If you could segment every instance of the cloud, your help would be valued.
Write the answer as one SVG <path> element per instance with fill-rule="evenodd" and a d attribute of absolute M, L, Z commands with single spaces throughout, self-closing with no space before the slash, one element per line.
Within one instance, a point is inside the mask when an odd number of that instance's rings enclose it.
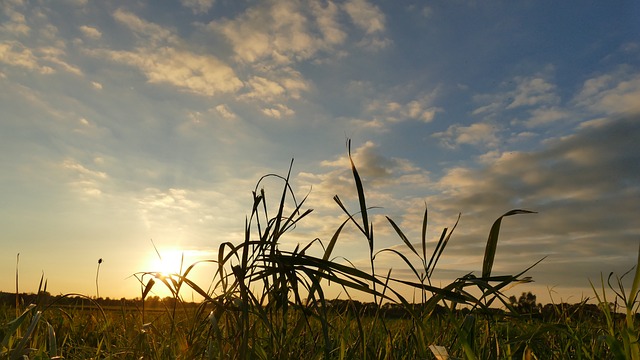
<path fill-rule="evenodd" d="M 333 45 L 341 44 L 345 42 L 347 35 L 345 31 L 340 26 L 337 19 L 339 15 L 339 7 L 332 2 L 326 2 L 324 8 L 320 2 L 311 2 L 311 7 L 317 23 L 318 28 L 321 33 L 326 44 Z"/>
<path fill-rule="evenodd" d="M 109 177 L 105 172 L 89 169 L 79 162 L 73 159 L 67 159 L 59 166 L 66 171 L 70 178 L 69 181 L 69 185 L 75 190 L 80 192 L 84 196 L 92 198 L 98 197 L 102 195 L 104 190 L 103 188 L 104 184 L 103 184 Z"/>
<path fill-rule="evenodd" d="M 263 3 L 256 7 L 248 9 L 236 19 L 210 23 L 210 28 L 224 35 L 231 44 L 236 55 L 239 60 L 250 63 L 267 60 L 280 64 L 287 64 L 311 58 L 320 50 L 327 49 L 332 45 L 345 40 L 334 19 L 336 14 L 334 5 L 328 5 L 325 9 L 318 5 L 312 7 L 312 14 L 305 14 L 297 1 L 275 1 Z M 322 36 L 318 36 L 312 32 L 312 26 L 317 26 Z"/>
<path fill-rule="evenodd" d="M 535 76 L 537 77 L 517 77 L 513 80 L 516 82 L 516 89 L 510 94 L 513 99 L 506 107 L 508 109 L 512 109 L 525 106 L 532 106 L 544 104 L 554 104 L 558 102 L 560 98 L 555 94 L 556 86 L 543 78 Z"/>
<path fill-rule="evenodd" d="M 635 216 L 639 212 L 637 198 L 640 194 L 640 148 L 636 140 L 640 134 L 640 115 L 623 118 L 611 118 L 605 121 L 592 122 L 589 126 L 580 127 L 574 134 L 548 141 L 539 151 L 505 153 L 480 168 L 458 167 L 450 168 L 436 185 L 441 194 L 429 199 L 436 211 L 447 213 L 462 211 L 464 228 L 469 232 L 460 236 L 461 245 L 486 236 L 490 222 L 503 212 L 513 208 L 522 208 L 539 211 L 539 214 L 526 220 L 518 220 L 516 227 L 508 226 L 503 234 L 507 248 L 499 246 L 500 260 L 508 268 L 515 269 L 527 253 L 527 248 L 536 249 L 537 253 L 552 255 L 550 261 L 570 263 L 582 261 L 583 256 L 593 257 L 594 271 L 607 271 L 610 265 L 605 257 L 597 258 L 598 254 L 615 254 L 623 256 L 637 247 L 636 235 L 639 230 Z M 586 275 L 571 271 L 572 265 L 565 265 L 574 285 L 581 279 L 587 287 Z M 529 255 L 530 262 L 538 260 Z M 544 271 L 544 262 L 539 267 Z"/>
<path fill-rule="evenodd" d="M 572 113 L 561 108 L 557 107 L 541 107 L 530 111 L 531 117 L 524 122 L 524 126 L 531 128 L 537 127 L 543 125 L 547 125 L 554 122 L 565 119 L 569 118 L 572 114 Z"/>
<path fill-rule="evenodd" d="M 225 119 L 229 120 L 233 120 L 237 119 L 237 115 L 232 111 L 224 104 L 220 104 L 215 107 L 215 111 L 216 111 Z"/>
<path fill-rule="evenodd" d="M 371 4 L 365 0 L 348 0 L 343 6 L 346 12 L 356 26 L 365 32 L 365 36 L 358 42 L 359 46 L 372 50 L 378 50 L 386 48 L 391 44 L 391 40 L 383 36 L 386 29 L 386 20 L 383 12 L 376 6 Z"/>
<path fill-rule="evenodd" d="M 286 67 L 278 70 L 275 70 L 268 74 L 269 78 L 262 76 L 254 76 L 247 81 L 248 92 L 241 95 L 239 99 L 246 99 L 259 100 L 263 102 L 272 102 L 278 99 L 286 98 L 299 99 L 302 91 L 308 90 L 309 86 L 300 73 L 290 68 Z"/>
<path fill-rule="evenodd" d="M 17 41 L 6 42 L 0 43 L 0 62 L 10 65 L 37 71 L 42 74 L 51 74 L 55 72 L 55 70 L 49 66 L 40 64 L 39 59 L 32 51 Z"/>
<path fill-rule="evenodd" d="M 365 111 L 371 117 L 370 120 L 357 119 L 352 122 L 361 126 L 379 130 L 380 131 L 387 131 L 389 123 L 395 123 L 412 120 L 427 123 L 433 121 L 437 113 L 445 111 L 440 107 L 434 106 L 433 104 L 437 95 L 437 89 L 428 94 L 406 101 L 398 101 L 388 96 L 370 101 L 366 106 Z M 389 93 L 397 93 L 398 89 L 386 91 Z M 359 86 L 353 88 L 358 90 Z"/>
<path fill-rule="evenodd" d="M 263 108 L 261 112 L 267 116 L 274 118 L 279 119 L 286 116 L 287 117 L 292 116 L 296 113 L 293 110 L 282 104 L 275 104 L 275 106 L 273 107 L 267 108 Z"/>
<path fill-rule="evenodd" d="M 640 77 L 640 73 L 632 71 L 627 67 L 623 66 L 612 73 L 605 74 L 589 79 L 585 81 L 579 94 L 575 97 L 574 101 L 578 106 L 600 115 L 607 115 L 611 116 L 618 115 L 631 114 L 640 112 Z"/>
<path fill-rule="evenodd" d="M 183 50 L 167 47 L 151 49 L 139 48 L 136 52 L 105 50 L 91 50 L 87 52 L 99 58 L 103 56 L 113 61 L 136 67 L 144 73 L 150 83 L 167 83 L 186 91 L 201 95 L 212 96 L 219 93 L 233 92 L 242 87 L 242 82 L 237 78 L 233 69 L 211 55 L 199 55 Z"/>
<path fill-rule="evenodd" d="M 107 58 L 112 61 L 135 67 L 144 73 L 150 83 L 168 83 L 188 92 L 208 96 L 212 96 L 219 93 L 235 92 L 243 86 L 242 82 L 236 75 L 232 68 L 214 56 L 210 55 L 201 55 L 179 47 L 180 40 L 173 32 L 158 25 L 144 21 L 133 14 L 119 9 L 114 14 L 115 18 L 141 37 L 141 46 L 132 51 L 102 49 L 86 50 L 87 53 L 95 57 Z"/>
<path fill-rule="evenodd" d="M 118 8 L 113 14 L 114 19 L 127 27 L 147 43 L 149 47 L 160 46 L 164 44 L 178 44 L 179 40 L 172 30 L 166 29 L 161 26 L 144 20 L 132 13 Z"/>
<path fill-rule="evenodd" d="M 379 188 L 383 186 L 388 186 L 392 183 L 398 183 L 402 181 L 409 181 L 419 174 L 424 175 L 422 170 L 406 159 L 394 158 L 387 157 L 380 154 L 378 145 L 371 141 L 367 141 L 366 143 L 352 151 L 352 157 L 362 178 L 375 188 Z M 348 175 L 351 166 L 348 156 L 345 155 L 333 160 L 322 161 L 320 166 L 338 169 L 338 171 Z M 334 176 L 337 178 L 346 178 L 343 176 Z M 347 177 L 348 181 L 352 180 Z"/>
<path fill-rule="evenodd" d="M 321 55 L 333 57 L 343 54 L 338 48 L 346 43 L 349 37 L 347 24 L 341 24 L 340 19 L 346 15 L 358 29 L 365 33 L 358 45 L 372 49 L 385 48 L 391 42 L 384 36 L 385 28 L 385 16 L 377 7 L 363 0 L 350 1 L 338 6 L 334 2 L 302 1 L 282 0 L 284 1 L 266 1 L 247 9 L 237 18 L 210 22 L 209 29 L 221 34 L 229 41 L 238 60 L 247 63 L 264 63 L 280 65 L 289 65 L 312 59 L 317 62 L 322 62 Z"/>
<path fill-rule="evenodd" d="M 473 100 L 481 105 L 472 111 L 473 115 L 481 116 L 488 120 L 493 120 L 501 116 L 506 112 L 520 110 L 532 113 L 529 120 L 525 122 L 530 127 L 550 122 L 552 118 L 558 119 L 560 112 L 557 107 L 560 103 L 561 99 L 557 92 L 557 87 L 549 78 L 553 67 L 547 67 L 538 73 L 530 76 L 517 76 L 508 81 L 502 83 L 499 87 L 507 89 L 499 92 L 484 94 L 480 94 L 473 96 Z"/>
<path fill-rule="evenodd" d="M 420 99 L 422 100 L 412 100 L 406 103 L 402 104 L 394 101 L 386 103 L 381 109 L 387 121 L 392 122 L 396 122 L 403 121 L 408 119 L 421 121 L 427 123 L 432 121 L 437 113 L 443 111 L 441 108 L 430 105 L 430 100 Z M 370 105 L 370 111 L 381 105 L 375 103 Z"/>
<path fill-rule="evenodd" d="M 439 132 L 432 134 L 432 137 L 440 139 L 442 145 L 449 148 L 455 148 L 463 144 L 480 146 L 492 148 L 497 146 L 499 142 L 496 125 L 494 125 L 487 123 L 475 123 L 468 126 L 464 126 L 457 124 L 449 126 L 447 130 L 443 132 Z"/>
<path fill-rule="evenodd" d="M 54 47 L 42 47 L 37 50 L 40 55 L 40 58 L 44 61 L 57 65 L 57 67 L 65 71 L 79 76 L 83 75 L 82 70 L 79 68 L 63 60 L 66 55 L 65 51 L 63 49 Z"/>
<path fill-rule="evenodd" d="M 12 6 L 11 2 L 7 2 L 0 5 L 4 13 L 10 20 L 3 22 L 0 26 L 0 30 L 7 33 L 18 36 L 26 36 L 30 34 L 31 28 L 27 24 L 26 17 L 22 13 L 18 11 Z"/>
<path fill-rule="evenodd" d="M 190 8 L 193 12 L 195 14 L 203 13 L 207 13 L 213 6 L 215 2 L 215 0 L 180 0 L 183 6 Z"/>
<path fill-rule="evenodd" d="M 100 39 L 102 36 L 102 34 L 97 28 L 89 26 L 84 25 L 79 27 L 80 31 L 82 32 L 85 37 L 92 39 Z"/>
<path fill-rule="evenodd" d="M 369 3 L 365 0 L 349 0 L 343 5 L 346 11 L 356 26 L 357 26 L 367 34 L 373 34 L 383 32 L 385 31 L 385 17 L 378 7 Z"/>

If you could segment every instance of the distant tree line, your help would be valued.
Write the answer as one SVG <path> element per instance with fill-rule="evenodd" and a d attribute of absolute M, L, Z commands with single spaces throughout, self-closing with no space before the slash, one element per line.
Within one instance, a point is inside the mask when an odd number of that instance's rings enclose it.
<path fill-rule="evenodd" d="M 491 309 L 490 315 L 512 316 L 510 315 L 524 316 L 549 322 L 570 318 L 577 321 L 602 320 L 604 315 L 598 305 L 583 302 L 574 304 L 563 303 L 542 305 L 536 302 L 536 296 L 530 292 L 526 292 L 519 297 L 512 296 L 508 299 L 511 306 L 516 312 L 513 314 L 502 309 Z M 18 293 L 18 302 L 22 307 L 30 304 L 87 307 L 98 306 L 108 308 L 140 308 L 142 304 L 142 298 L 127 299 L 123 297 L 119 299 L 89 297 L 81 295 L 52 295 L 47 292 L 41 292 L 37 294 L 29 293 Z M 380 308 L 374 303 L 354 300 L 334 299 L 325 301 L 324 305 L 328 311 L 346 315 L 371 316 L 378 315 L 387 318 L 403 319 L 411 317 L 410 311 L 403 305 L 392 303 L 385 303 Z M 161 298 L 157 296 L 147 296 L 144 301 L 145 308 L 159 308 L 172 307 L 177 300 L 172 297 Z M 0 292 L 0 305 L 11 307 L 16 305 L 16 293 Z M 444 316 L 451 310 L 437 304 L 430 312 L 430 316 Z M 412 313 L 421 314 L 426 310 L 422 304 L 410 304 Z M 460 308 L 454 311 L 464 314 L 472 311 L 467 308 Z M 194 306 L 199 306 L 195 303 L 181 302 L 182 306 L 190 304 Z M 615 310 L 613 304 L 609 304 L 611 311 Z"/>

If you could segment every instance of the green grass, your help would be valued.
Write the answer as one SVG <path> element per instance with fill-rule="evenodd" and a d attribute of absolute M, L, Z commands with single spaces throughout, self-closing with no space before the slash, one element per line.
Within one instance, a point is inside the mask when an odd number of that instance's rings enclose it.
<path fill-rule="evenodd" d="M 362 180 L 353 160 L 351 166 L 358 203 L 355 211 L 349 210 L 339 196 L 333 197 L 345 219 L 327 242 L 316 239 L 292 249 L 281 248 L 282 239 L 313 211 L 304 207 L 306 198 L 297 198 L 292 189 L 290 175 L 269 174 L 259 180 L 252 194 L 251 210 L 245 221 L 244 239 L 238 243 L 224 243 L 219 246 L 217 259 L 204 261 L 215 265 L 214 286 L 207 290 L 190 279 L 190 272 L 204 262 L 192 264 L 172 275 L 148 272 L 135 274 L 143 289 L 139 303 L 106 308 L 87 296 L 87 306 L 64 306 L 62 299 L 46 297 L 46 281 L 41 281 L 37 297 L 29 304 L 0 307 L 0 359 L 17 359 L 142 359 L 433 359 L 429 345 L 443 345 L 453 357 L 470 359 L 639 359 L 637 312 L 640 272 L 637 266 L 631 291 L 626 291 L 618 278 L 615 304 L 622 304 L 623 317 L 610 307 L 602 280 L 602 290 L 594 290 L 601 309 L 596 315 L 578 320 L 562 306 L 554 305 L 555 316 L 548 318 L 517 315 L 516 306 L 501 292 L 511 285 L 532 280 L 524 275 L 530 267 L 517 274 L 498 276 L 492 273 L 502 217 L 533 213 L 518 209 L 507 212 L 495 221 L 488 236 L 480 278 L 470 273 L 440 287 L 432 284 L 431 277 L 456 228 L 444 229 L 434 249 L 427 248 L 428 212 L 425 207 L 419 242 L 411 241 L 397 223 L 387 217 L 389 224 L 407 248 L 407 252 L 390 249 L 376 250 L 374 230 Z M 369 269 L 356 268 L 348 261 L 337 262 L 333 252 L 345 227 L 352 227 L 361 233 L 368 250 Z M 376 257 L 381 253 L 390 253 L 399 258 L 415 276 L 413 280 L 397 278 L 390 272 L 380 273 L 376 267 Z M 150 309 L 149 293 L 159 285 L 171 291 L 172 300 Z M 327 283 L 340 286 L 348 299 L 339 304 L 324 296 Z M 283 186 L 273 205 L 264 190 L 263 181 L 277 179 Z M 184 301 L 180 295 L 186 288 L 195 291 L 205 299 L 198 305 Z M 418 305 L 404 298 L 398 289 L 409 286 L 418 295 Z M 356 295 L 371 298 L 370 306 L 347 300 Z M 96 273 L 96 293 L 98 289 L 99 261 Z M 403 316 L 389 316 L 393 308 Z M 507 311 L 495 311 L 496 306 Z"/>

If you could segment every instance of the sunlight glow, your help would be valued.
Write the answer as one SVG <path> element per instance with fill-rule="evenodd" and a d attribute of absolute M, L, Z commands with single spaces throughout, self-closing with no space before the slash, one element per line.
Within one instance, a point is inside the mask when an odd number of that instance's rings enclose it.
<path fill-rule="evenodd" d="M 148 267 L 144 271 L 157 272 L 165 276 L 173 274 L 180 274 L 190 264 L 187 260 L 183 250 L 175 249 L 158 249 L 159 255 L 153 252 L 152 256 L 147 263 Z"/>

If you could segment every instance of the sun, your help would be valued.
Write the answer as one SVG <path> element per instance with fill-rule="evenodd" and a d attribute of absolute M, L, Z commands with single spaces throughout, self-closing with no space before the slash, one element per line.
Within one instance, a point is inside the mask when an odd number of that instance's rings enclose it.
<path fill-rule="evenodd" d="M 165 249 L 161 250 L 159 249 L 157 254 L 153 253 L 154 257 L 150 260 L 150 272 L 154 272 L 159 273 L 164 276 L 169 276 L 173 274 L 179 274 L 184 270 L 186 262 L 183 262 L 184 256 L 184 252 L 178 249 Z"/>

